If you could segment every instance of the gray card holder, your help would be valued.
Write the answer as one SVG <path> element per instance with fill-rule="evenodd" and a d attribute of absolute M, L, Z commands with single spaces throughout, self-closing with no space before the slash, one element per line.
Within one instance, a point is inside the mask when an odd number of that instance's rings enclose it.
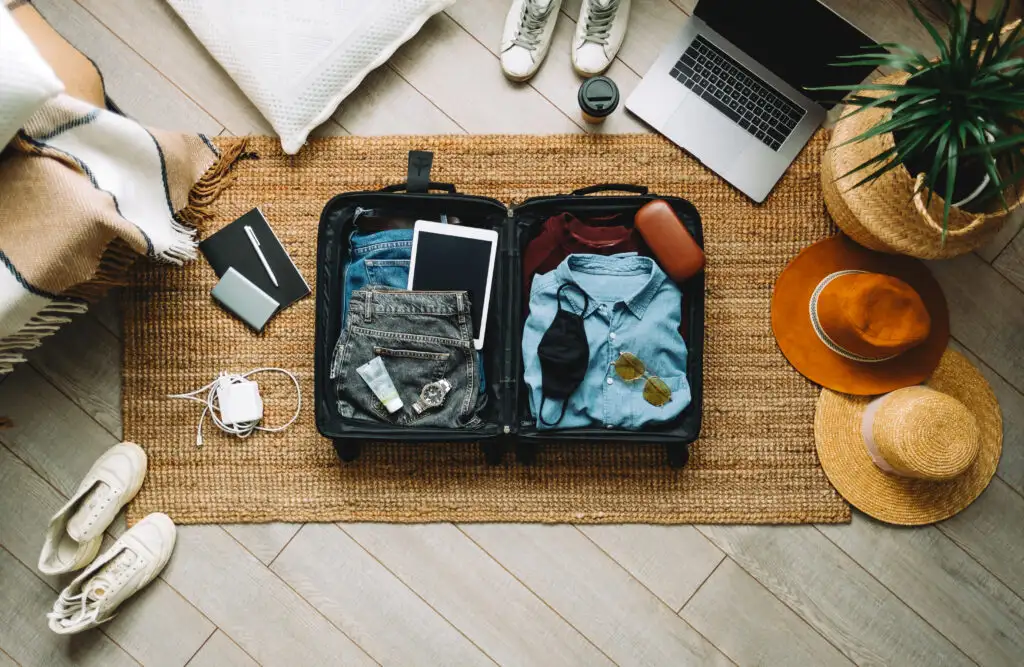
<path fill-rule="evenodd" d="M 212 297 L 228 310 L 237 316 L 256 331 L 261 331 L 269 320 L 279 307 L 279 303 L 233 268 L 228 268 L 211 292 Z"/>

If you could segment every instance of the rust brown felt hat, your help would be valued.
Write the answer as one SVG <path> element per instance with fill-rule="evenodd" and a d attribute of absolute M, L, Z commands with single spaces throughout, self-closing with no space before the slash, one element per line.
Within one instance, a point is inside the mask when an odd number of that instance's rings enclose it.
<path fill-rule="evenodd" d="M 797 371 L 824 387 L 849 395 L 877 395 L 923 382 L 937 367 L 949 340 L 949 315 L 944 293 L 927 268 L 917 259 L 867 250 L 841 234 L 806 247 L 781 273 L 775 284 L 771 308 L 772 327 L 780 349 Z"/>

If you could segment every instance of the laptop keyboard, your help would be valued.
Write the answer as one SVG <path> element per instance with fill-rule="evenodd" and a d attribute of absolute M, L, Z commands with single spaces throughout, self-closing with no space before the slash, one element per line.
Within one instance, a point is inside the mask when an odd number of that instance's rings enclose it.
<path fill-rule="evenodd" d="M 803 110 L 703 37 L 697 36 L 672 69 L 671 75 L 773 150 L 778 150 L 805 114 Z"/>

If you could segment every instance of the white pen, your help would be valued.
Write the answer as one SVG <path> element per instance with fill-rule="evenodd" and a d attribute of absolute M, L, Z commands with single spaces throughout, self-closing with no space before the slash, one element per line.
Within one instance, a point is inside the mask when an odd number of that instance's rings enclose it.
<path fill-rule="evenodd" d="M 244 229 L 254 249 L 262 263 L 267 273 L 275 287 L 279 287 L 279 283 L 268 262 L 265 256 L 261 251 L 260 244 L 251 226 L 245 224 Z"/>

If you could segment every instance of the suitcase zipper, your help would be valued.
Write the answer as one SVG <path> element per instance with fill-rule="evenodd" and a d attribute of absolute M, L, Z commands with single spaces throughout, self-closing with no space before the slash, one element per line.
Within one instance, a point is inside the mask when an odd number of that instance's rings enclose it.
<path fill-rule="evenodd" d="M 502 366 L 505 372 L 502 382 L 504 390 L 502 416 L 506 423 L 501 430 L 507 435 L 516 431 L 515 423 L 517 415 L 514 414 L 516 397 L 515 393 L 517 386 L 516 377 L 517 373 L 515 351 L 513 347 L 515 336 L 510 326 L 503 333 L 504 358 Z M 505 269 L 506 283 L 510 288 L 510 298 L 505 299 L 504 310 L 504 322 L 513 323 L 516 305 L 512 296 L 517 293 L 518 287 L 512 279 L 519 254 L 515 230 L 515 210 L 511 207 L 506 207 L 507 216 L 503 231 L 505 238 Z"/>

